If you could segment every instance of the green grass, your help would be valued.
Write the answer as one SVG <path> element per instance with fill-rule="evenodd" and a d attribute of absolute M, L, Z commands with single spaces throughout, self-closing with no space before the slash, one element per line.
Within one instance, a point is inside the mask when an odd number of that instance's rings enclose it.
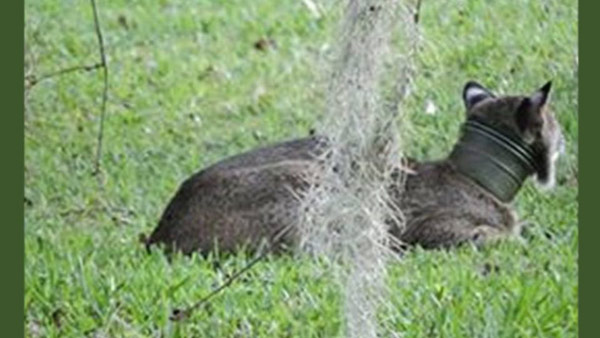
<path fill-rule="evenodd" d="M 243 254 L 222 261 L 220 270 L 200 257 L 175 257 L 170 264 L 158 251 L 147 256 L 137 237 L 152 230 L 167 202 L 185 176 L 219 159 L 257 146 L 308 134 L 323 109 L 323 58 L 338 19 L 334 14 L 315 19 L 300 1 L 261 0 L 247 1 L 99 1 L 101 22 L 107 42 L 110 71 L 110 90 L 104 143 L 102 186 L 92 174 L 102 85 L 101 73 L 74 73 L 42 82 L 29 91 L 25 114 L 25 221 L 26 263 L 25 324 L 27 336 L 192 337 L 282 337 L 341 336 L 340 294 L 328 275 L 319 275 L 314 262 L 286 257 L 271 257 L 212 301 L 210 308 L 181 323 L 168 322 L 171 309 L 193 303 L 248 260 Z M 457 136 L 463 113 L 461 90 L 466 81 L 473 78 L 505 94 L 530 92 L 550 79 L 554 80 L 552 106 L 567 135 L 567 154 L 560 164 L 557 189 L 544 195 L 528 183 L 515 204 L 521 216 L 532 222 L 523 241 L 506 241 L 478 251 L 468 247 L 448 252 L 416 251 L 390 267 L 391 308 L 381 312 L 386 326 L 409 337 L 576 337 L 578 284 L 577 163 L 577 2 L 565 0 L 521 1 L 424 1 L 421 15 L 424 40 L 418 55 L 416 84 L 405 110 L 412 125 L 406 152 L 421 158 L 437 158 L 447 153 Z M 91 11 L 88 1 L 30 0 L 26 4 L 26 71 L 38 74 L 97 61 L 97 51 Z M 252 45 L 263 36 L 276 40 L 276 47 L 261 51 Z M 438 108 L 435 115 L 423 114 L 428 99 Z"/>

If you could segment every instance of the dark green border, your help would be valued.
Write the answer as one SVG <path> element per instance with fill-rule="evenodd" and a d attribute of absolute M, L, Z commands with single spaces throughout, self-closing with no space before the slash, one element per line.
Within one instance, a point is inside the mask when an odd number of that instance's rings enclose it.
<path fill-rule="evenodd" d="M 600 323 L 598 313 L 600 301 L 598 289 L 600 282 L 598 267 L 599 262 L 600 234 L 598 210 L 600 206 L 600 198 L 598 182 L 598 173 L 600 173 L 600 154 L 597 134 L 600 127 L 600 115 L 598 108 L 599 86 L 597 85 L 600 77 L 598 73 L 600 57 L 598 42 L 598 26 L 600 5 L 597 1 L 581 1 L 579 8 L 579 51 L 580 55 L 579 100 L 579 162 L 580 166 L 579 213 L 580 240 L 579 253 L 579 319 L 580 337 L 598 337 L 598 330 Z"/>
<path fill-rule="evenodd" d="M 2 41 L 2 52 L 0 52 L 2 81 L 2 109 L 0 127 L 0 151 L 2 159 L 0 167 L 2 171 L 2 220 L 2 233 L 0 249 L 0 260 L 2 268 L 1 285 L 1 295 L 2 313 L 0 321 L 0 335 L 4 337 L 22 337 L 24 333 L 24 235 L 23 213 L 24 177 L 23 90 L 23 59 L 24 2 L 17 0 L 1 1 L 0 10 L 0 41 Z"/>

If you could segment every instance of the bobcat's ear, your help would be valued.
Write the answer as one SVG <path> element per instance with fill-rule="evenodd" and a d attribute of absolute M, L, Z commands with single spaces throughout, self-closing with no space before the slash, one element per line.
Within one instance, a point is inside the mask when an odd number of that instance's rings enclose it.
<path fill-rule="evenodd" d="M 542 112 L 544 107 L 548 100 L 551 87 L 551 80 L 530 96 L 524 98 L 519 107 L 517 113 L 517 124 L 527 141 L 531 142 L 536 134 L 543 128 L 543 121 Z"/>
<path fill-rule="evenodd" d="M 463 92 L 463 99 L 467 110 L 470 110 L 473 106 L 479 102 L 488 98 L 494 98 L 495 95 L 478 83 L 474 81 L 469 81 L 465 86 Z"/>
<path fill-rule="evenodd" d="M 549 95 L 552 84 L 552 81 L 548 81 L 546 84 L 539 89 L 532 95 L 531 94 L 530 100 L 533 106 L 537 107 L 538 109 L 544 106 L 548 100 Z"/>

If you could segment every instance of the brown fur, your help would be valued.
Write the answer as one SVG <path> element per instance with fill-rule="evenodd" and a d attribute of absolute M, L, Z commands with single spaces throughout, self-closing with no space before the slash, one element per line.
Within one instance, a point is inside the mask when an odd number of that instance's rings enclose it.
<path fill-rule="evenodd" d="M 302 178 L 321 169 L 314 156 L 319 154 L 322 138 L 313 136 L 258 149 L 226 159 L 197 173 L 184 182 L 165 210 L 159 224 L 145 244 L 163 243 L 170 249 L 177 249 L 187 253 L 198 251 L 206 254 L 218 246 L 219 251 L 230 252 L 243 247 L 256 248 L 264 239 L 268 240 L 286 226 L 294 226 L 299 218 L 300 206 L 297 196 L 310 185 Z M 403 194 L 396 194 L 396 200 L 406 219 L 405 230 L 392 227 L 390 233 L 407 244 L 417 244 L 427 248 L 450 247 L 469 241 L 482 242 L 518 231 L 516 217 L 511 206 L 501 202 L 484 189 L 457 171 L 449 159 L 434 162 L 420 163 L 412 161 L 409 165 L 415 174 L 408 174 Z M 508 96 L 497 98 L 477 83 L 468 82 L 463 94 L 468 116 L 478 115 L 500 130 L 511 130 L 542 154 L 538 159 L 540 170 L 535 175 L 542 184 L 552 184 L 554 177 L 554 161 L 562 138 L 559 126 L 550 112 L 545 108 L 550 85 L 548 84 L 530 96 Z M 282 244 L 293 246 L 297 239 L 293 230 L 284 237 Z M 390 188 L 393 197 L 398 187 L 393 184 Z"/>

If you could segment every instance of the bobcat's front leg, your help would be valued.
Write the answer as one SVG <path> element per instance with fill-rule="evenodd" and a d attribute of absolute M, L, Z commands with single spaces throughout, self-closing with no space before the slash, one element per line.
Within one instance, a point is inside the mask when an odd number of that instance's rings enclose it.
<path fill-rule="evenodd" d="M 500 230 L 499 228 L 481 224 L 476 226 L 472 229 L 470 238 L 474 244 L 478 246 L 507 237 L 509 234 L 508 232 Z"/>
<path fill-rule="evenodd" d="M 407 224 L 406 228 L 399 238 L 407 244 L 418 245 L 428 249 L 435 248 L 447 248 L 457 246 L 466 242 L 472 242 L 477 245 L 493 240 L 498 239 L 507 235 L 506 231 L 498 227 L 482 224 L 475 219 L 464 216 L 458 216 L 451 213 L 436 213 L 417 217 Z"/>

